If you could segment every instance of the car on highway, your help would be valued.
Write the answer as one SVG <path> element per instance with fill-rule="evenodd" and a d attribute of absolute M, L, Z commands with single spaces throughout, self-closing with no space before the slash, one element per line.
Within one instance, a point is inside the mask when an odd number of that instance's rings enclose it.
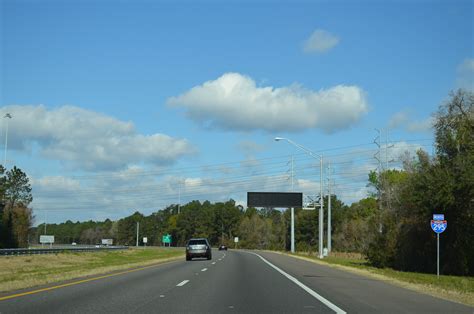
<path fill-rule="evenodd" d="M 222 244 L 222 245 L 219 246 L 219 251 L 225 250 L 226 252 L 228 248 L 226 247 L 228 246 L 226 246 Z"/>
<path fill-rule="evenodd" d="M 186 246 L 186 261 L 189 261 L 197 257 L 203 257 L 209 259 L 207 260 L 212 260 L 212 255 L 211 246 L 206 238 L 193 238 L 188 241 L 188 242 Z"/>

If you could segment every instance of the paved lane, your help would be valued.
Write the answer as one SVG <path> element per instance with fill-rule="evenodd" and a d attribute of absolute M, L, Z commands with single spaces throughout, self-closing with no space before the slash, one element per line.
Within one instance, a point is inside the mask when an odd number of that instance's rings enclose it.
<path fill-rule="evenodd" d="M 213 260 L 195 260 L 191 262 L 179 261 L 57 289 L 0 301 L 0 313 L 186 313 L 190 312 L 205 313 L 334 313 L 333 309 L 356 313 L 414 313 L 418 312 L 435 313 L 474 313 L 472 308 L 430 297 L 380 282 L 289 257 L 265 252 L 258 252 L 270 265 L 252 252 L 234 251 L 223 252 L 213 251 Z"/>
<path fill-rule="evenodd" d="M 350 313 L 474 313 L 474 308 L 430 296 L 389 284 L 385 282 L 343 271 L 280 254 L 265 252 L 261 252 L 260 255 L 275 265 L 283 268 L 309 287 Z"/>

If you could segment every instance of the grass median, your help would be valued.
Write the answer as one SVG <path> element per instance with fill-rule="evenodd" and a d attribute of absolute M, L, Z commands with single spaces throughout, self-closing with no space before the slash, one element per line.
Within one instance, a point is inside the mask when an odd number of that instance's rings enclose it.
<path fill-rule="evenodd" d="M 174 260 L 184 258 L 184 253 L 183 249 L 177 248 L 157 248 L 150 247 L 138 249 L 132 248 L 127 250 L 90 252 L 67 252 L 55 254 L 20 256 L 8 256 L 0 257 L 0 292 L 6 292 L 74 279 L 76 278 L 106 273 L 130 268 L 150 265 Z"/>
<path fill-rule="evenodd" d="M 398 271 L 388 268 L 379 268 L 373 267 L 368 264 L 366 259 L 359 254 L 342 253 L 332 252 L 330 257 L 326 257 L 322 260 L 313 255 L 303 253 L 287 254 L 295 257 L 309 260 L 316 263 L 330 266 L 359 274 L 360 275 L 371 277 L 413 290 L 467 305 L 474 306 L 474 277 L 460 276 L 450 276 L 440 275 L 439 279 L 435 274 L 430 274 Z"/>

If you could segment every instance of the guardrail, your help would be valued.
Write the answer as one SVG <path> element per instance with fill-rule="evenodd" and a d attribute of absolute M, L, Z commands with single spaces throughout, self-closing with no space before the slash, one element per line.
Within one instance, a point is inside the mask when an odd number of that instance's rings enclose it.
<path fill-rule="evenodd" d="M 97 247 L 64 247 L 44 248 L 40 248 L 6 249 L 0 249 L 0 256 L 8 256 L 23 255 L 46 254 L 54 254 L 66 252 L 92 252 L 96 251 L 119 250 L 129 249 L 127 246 L 103 246 Z"/>

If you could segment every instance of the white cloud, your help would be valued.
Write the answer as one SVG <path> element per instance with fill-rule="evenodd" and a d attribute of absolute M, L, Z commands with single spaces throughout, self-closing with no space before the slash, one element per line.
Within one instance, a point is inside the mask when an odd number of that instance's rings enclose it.
<path fill-rule="evenodd" d="M 331 33 L 321 29 L 316 29 L 306 41 L 304 42 L 303 49 L 305 53 L 323 53 L 328 51 L 336 46 L 339 42 L 339 38 Z"/>
<path fill-rule="evenodd" d="M 413 133 L 433 132 L 434 121 L 435 122 L 433 117 L 429 117 L 423 120 L 410 122 L 406 127 L 406 130 Z"/>
<path fill-rule="evenodd" d="M 245 200 L 247 191 L 278 191 L 287 190 L 288 181 L 277 176 L 255 176 L 237 183 L 233 174 L 223 178 L 186 176 L 180 177 L 172 175 L 160 177 L 150 176 L 148 172 L 143 169 L 127 169 L 123 171 L 89 176 L 70 178 L 60 176 L 32 179 L 32 187 L 34 191 L 34 200 L 32 204 L 38 223 L 43 222 L 44 212 L 48 211 L 49 222 L 59 222 L 69 219 L 76 220 L 101 219 L 106 218 L 115 219 L 122 218 L 131 214 L 137 210 L 146 214 L 162 209 L 172 204 L 178 204 L 179 198 L 182 205 L 194 200 L 217 202 L 231 199 Z"/>
<path fill-rule="evenodd" d="M 457 71 L 457 79 L 456 83 L 457 87 L 466 89 L 472 91 L 474 91 L 474 58 L 469 58 L 467 59 L 466 59 L 458 66 Z"/>
<path fill-rule="evenodd" d="M 410 118 L 410 113 L 405 111 L 401 111 L 403 112 L 398 112 L 393 115 L 390 119 L 388 124 L 388 128 L 391 129 L 402 128 L 406 131 L 412 133 L 427 133 L 433 131 L 433 127 L 434 121 L 433 117 L 428 117 L 424 119 L 415 121 Z"/>
<path fill-rule="evenodd" d="M 269 132 L 286 131 L 298 131 L 313 128 L 318 128 L 328 133 L 349 128 L 360 120 L 368 111 L 368 105 L 364 91 L 356 86 L 339 85 L 331 88 L 314 91 L 306 89 L 296 84 L 290 86 L 278 88 L 270 87 L 258 87 L 252 78 L 236 73 L 227 73 L 215 80 L 206 82 L 193 88 L 181 95 L 167 99 L 168 105 L 187 109 L 187 116 L 206 127 L 243 131 L 258 130 L 264 130 Z"/>
<path fill-rule="evenodd" d="M 399 160 L 404 157 L 406 153 L 410 154 L 411 156 L 415 155 L 418 150 L 423 149 L 423 145 L 416 143 L 409 143 L 402 141 L 387 146 L 383 146 L 382 149 L 385 149 L 385 147 L 388 147 L 388 151 L 389 157 L 390 159 Z"/>
<path fill-rule="evenodd" d="M 145 163 L 155 165 L 168 164 L 185 155 L 192 154 L 195 150 L 187 140 L 175 138 L 162 134 L 143 135 L 136 132 L 132 123 L 118 120 L 112 117 L 73 106 L 64 106 L 51 110 L 42 105 L 35 106 L 31 105 L 25 106 L 14 105 L 2 108 L 2 112 L 9 112 L 13 116 L 9 125 L 9 147 L 24 150 L 32 150 L 33 144 L 37 144 L 41 155 L 47 158 L 61 161 L 67 166 L 84 170 L 113 170 L 125 168 L 128 164 L 139 163 Z"/>
<path fill-rule="evenodd" d="M 238 143 L 238 149 L 242 151 L 243 151 L 246 156 L 251 156 L 257 153 L 259 153 L 265 150 L 265 146 L 264 146 L 253 141 L 247 140 L 245 140 Z"/>
<path fill-rule="evenodd" d="M 405 124 L 408 120 L 409 121 L 408 113 L 406 112 L 398 112 L 393 115 L 390 120 L 388 126 L 391 129 L 396 128 L 400 126 Z"/>
<path fill-rule="evenodd" d="M 42 197 L 55 197 L 61 195 L 65 192 L 72 192 L 77 191 L 80 187 L 80 182 L 71 178 L 64 177 L 60 176 L 47 176 L 39 179 L 32 178 L 31 183 L 34 188 L 35 195 L 42 195 Z"/>
<path fill-rule="evenodd" d="M 31 205 L 37 217 L 37 223 L 41 223 L 44 219 L 44 214 L 46 210 L 49 221 L 54 222 L 64 221 L 68 219 L 77 220 L 101 219 L 106 218 L 115 219 L 122 218 L 138 210 L 143 211 L 147 209 L 148 211 L 162 209 L 167 203 L 159 202 L 157 195 L 157 182 L 154 176 L 149 176 L 146 170 L 136 167 L 131 167 L 122 171 L 103 173 L 90 176 L 80 176 L 71 178 L 60 176 L 49 176 L 31 180 L 34 195 L 34 199 Z M 166 187 L 162 189 L 168 191 Z"/>

